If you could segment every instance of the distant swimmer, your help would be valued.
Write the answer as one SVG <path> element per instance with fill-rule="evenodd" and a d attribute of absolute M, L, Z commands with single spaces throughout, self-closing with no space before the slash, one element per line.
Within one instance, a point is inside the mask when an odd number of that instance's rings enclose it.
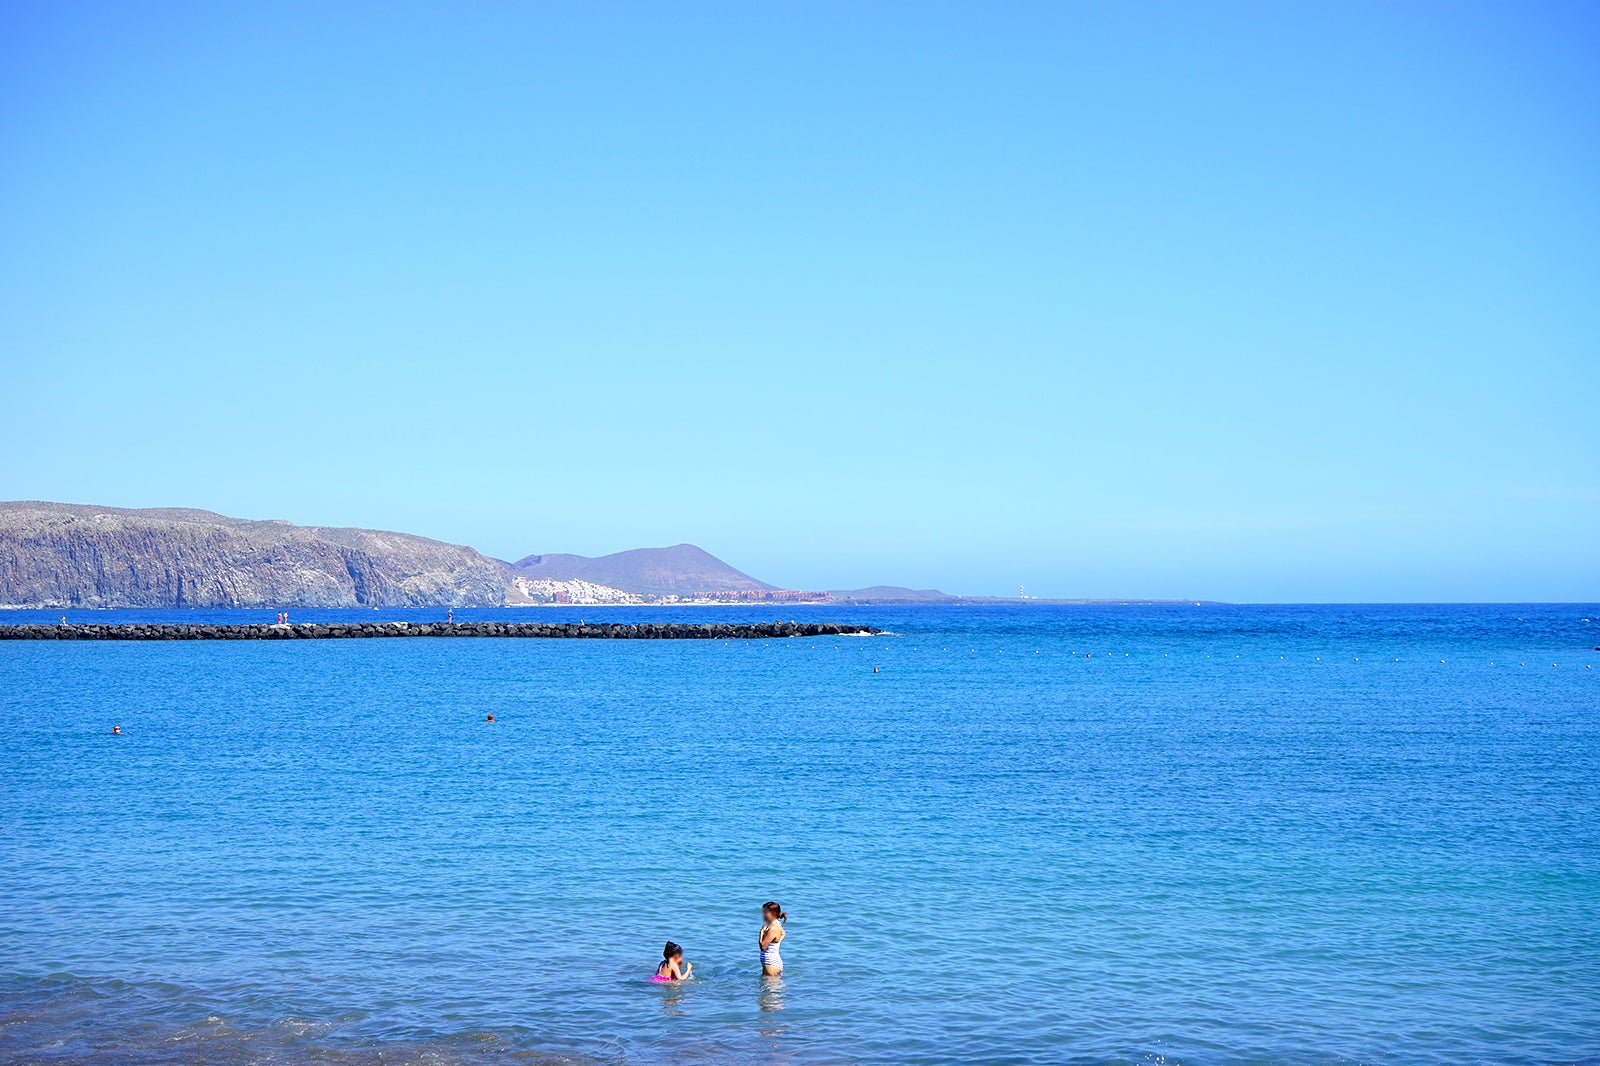
<path fill-rule="evenodd" d="M 60 624 L 64 625 L 67 624 L 67 618 L 64 614 L 60 616 Z"/>
<path fill-rule="evenodd" d="M 762 971 L 764 975 L 773 976 L 780 975 L 784 966 L 780 953 L 780 944 L 786 935 L 785 926 L 787 915 L 776 901 L 768 901 L 762 906 L 763 922 L 758 938 Z"/>
<path fill-rule="evenodd" d="M 692 963 L 684 962 L 684 949 L 673 941 L 667 941 L 663 950 L 663 959 L 651 980 L 659 982 L 678 981 L 690 978 L 692 974 Z"/>
<path fill-rule="evenodd" d="M 486 721 L 492 724 L 495 720 L 494 715 L 491 713 L 487 715 Z"/>
<path fill-rule="evenodd" d="M 121 735 L 121 730 L 119 725 L 115 725 L 111 731 L 112 735 Z"/>

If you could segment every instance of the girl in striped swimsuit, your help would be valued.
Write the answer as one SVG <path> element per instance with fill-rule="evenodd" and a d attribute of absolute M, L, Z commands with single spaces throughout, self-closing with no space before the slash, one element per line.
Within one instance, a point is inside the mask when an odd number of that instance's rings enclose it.
<path fill-rule="evenodd" d="M 785 935 L 784 924 L 788 916 L 777 902 L 769 901 L 763 904 L 763 924 L 758 937 L 762 970 L 764 975 L 775 976 L 781 973 L 783 965 L 779 946 Z"/>

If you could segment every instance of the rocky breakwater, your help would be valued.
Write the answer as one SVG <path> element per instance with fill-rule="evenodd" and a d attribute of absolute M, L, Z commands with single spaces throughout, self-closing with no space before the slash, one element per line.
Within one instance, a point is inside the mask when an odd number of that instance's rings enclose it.
<path fill-rule="evenodd" d="M 0 625 L 0 640 L 254 640 L 449 637 L 621 639 L 758 639 L 874 635 L 883 631 L 872 627 L 834 623 L 647 623 L 607 624 L 475 621 L 471 622 L 373 622 L 289 624 L 119 623 Z"/>

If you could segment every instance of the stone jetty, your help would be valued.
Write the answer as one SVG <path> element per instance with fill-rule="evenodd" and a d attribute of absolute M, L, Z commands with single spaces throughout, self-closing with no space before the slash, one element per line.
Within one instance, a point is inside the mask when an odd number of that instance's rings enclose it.
<path fill-rule="evenodd" d="M 875 635 L 883 631 L 871 627 L 834 623 L 808 623 L 782 622 L 735 624 L 707 623 L 566 623 L 478 621 L 417 623 L 403 622 L 302 623 L 286 624 L 132 623 L 44 624 L 0 625 L 0 640 L 250 640 L 451 637 L 635 639 L 757 639 Z"/>

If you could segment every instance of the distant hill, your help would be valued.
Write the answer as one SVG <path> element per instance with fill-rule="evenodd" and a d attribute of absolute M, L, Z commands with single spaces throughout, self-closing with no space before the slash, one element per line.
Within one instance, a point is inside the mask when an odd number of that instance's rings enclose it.
<path fill-rule="evenodd" d="M 25 501 L 0 503 L 0 604 L 12 606 L 85 607 L 429 606 L 495 606 L 506 602 L 505 565 L 467 548 L 404 534 L 345 528 L 303 527 L 280 521 L 248 521 L 190 509 L 131 509 Z"/>
<path fill-rule="evenodd" d="M 579 580 L 642 596 L 691 596 L 704 593 L 772 590 L 776 588 L 737 570 L 694 545 L 681 544 L 673 547 L 636 549 L 595 558 L 566 554 L 530 555 L 511 565 L 515 574 L 532 579 L 563 581 Z"/>

